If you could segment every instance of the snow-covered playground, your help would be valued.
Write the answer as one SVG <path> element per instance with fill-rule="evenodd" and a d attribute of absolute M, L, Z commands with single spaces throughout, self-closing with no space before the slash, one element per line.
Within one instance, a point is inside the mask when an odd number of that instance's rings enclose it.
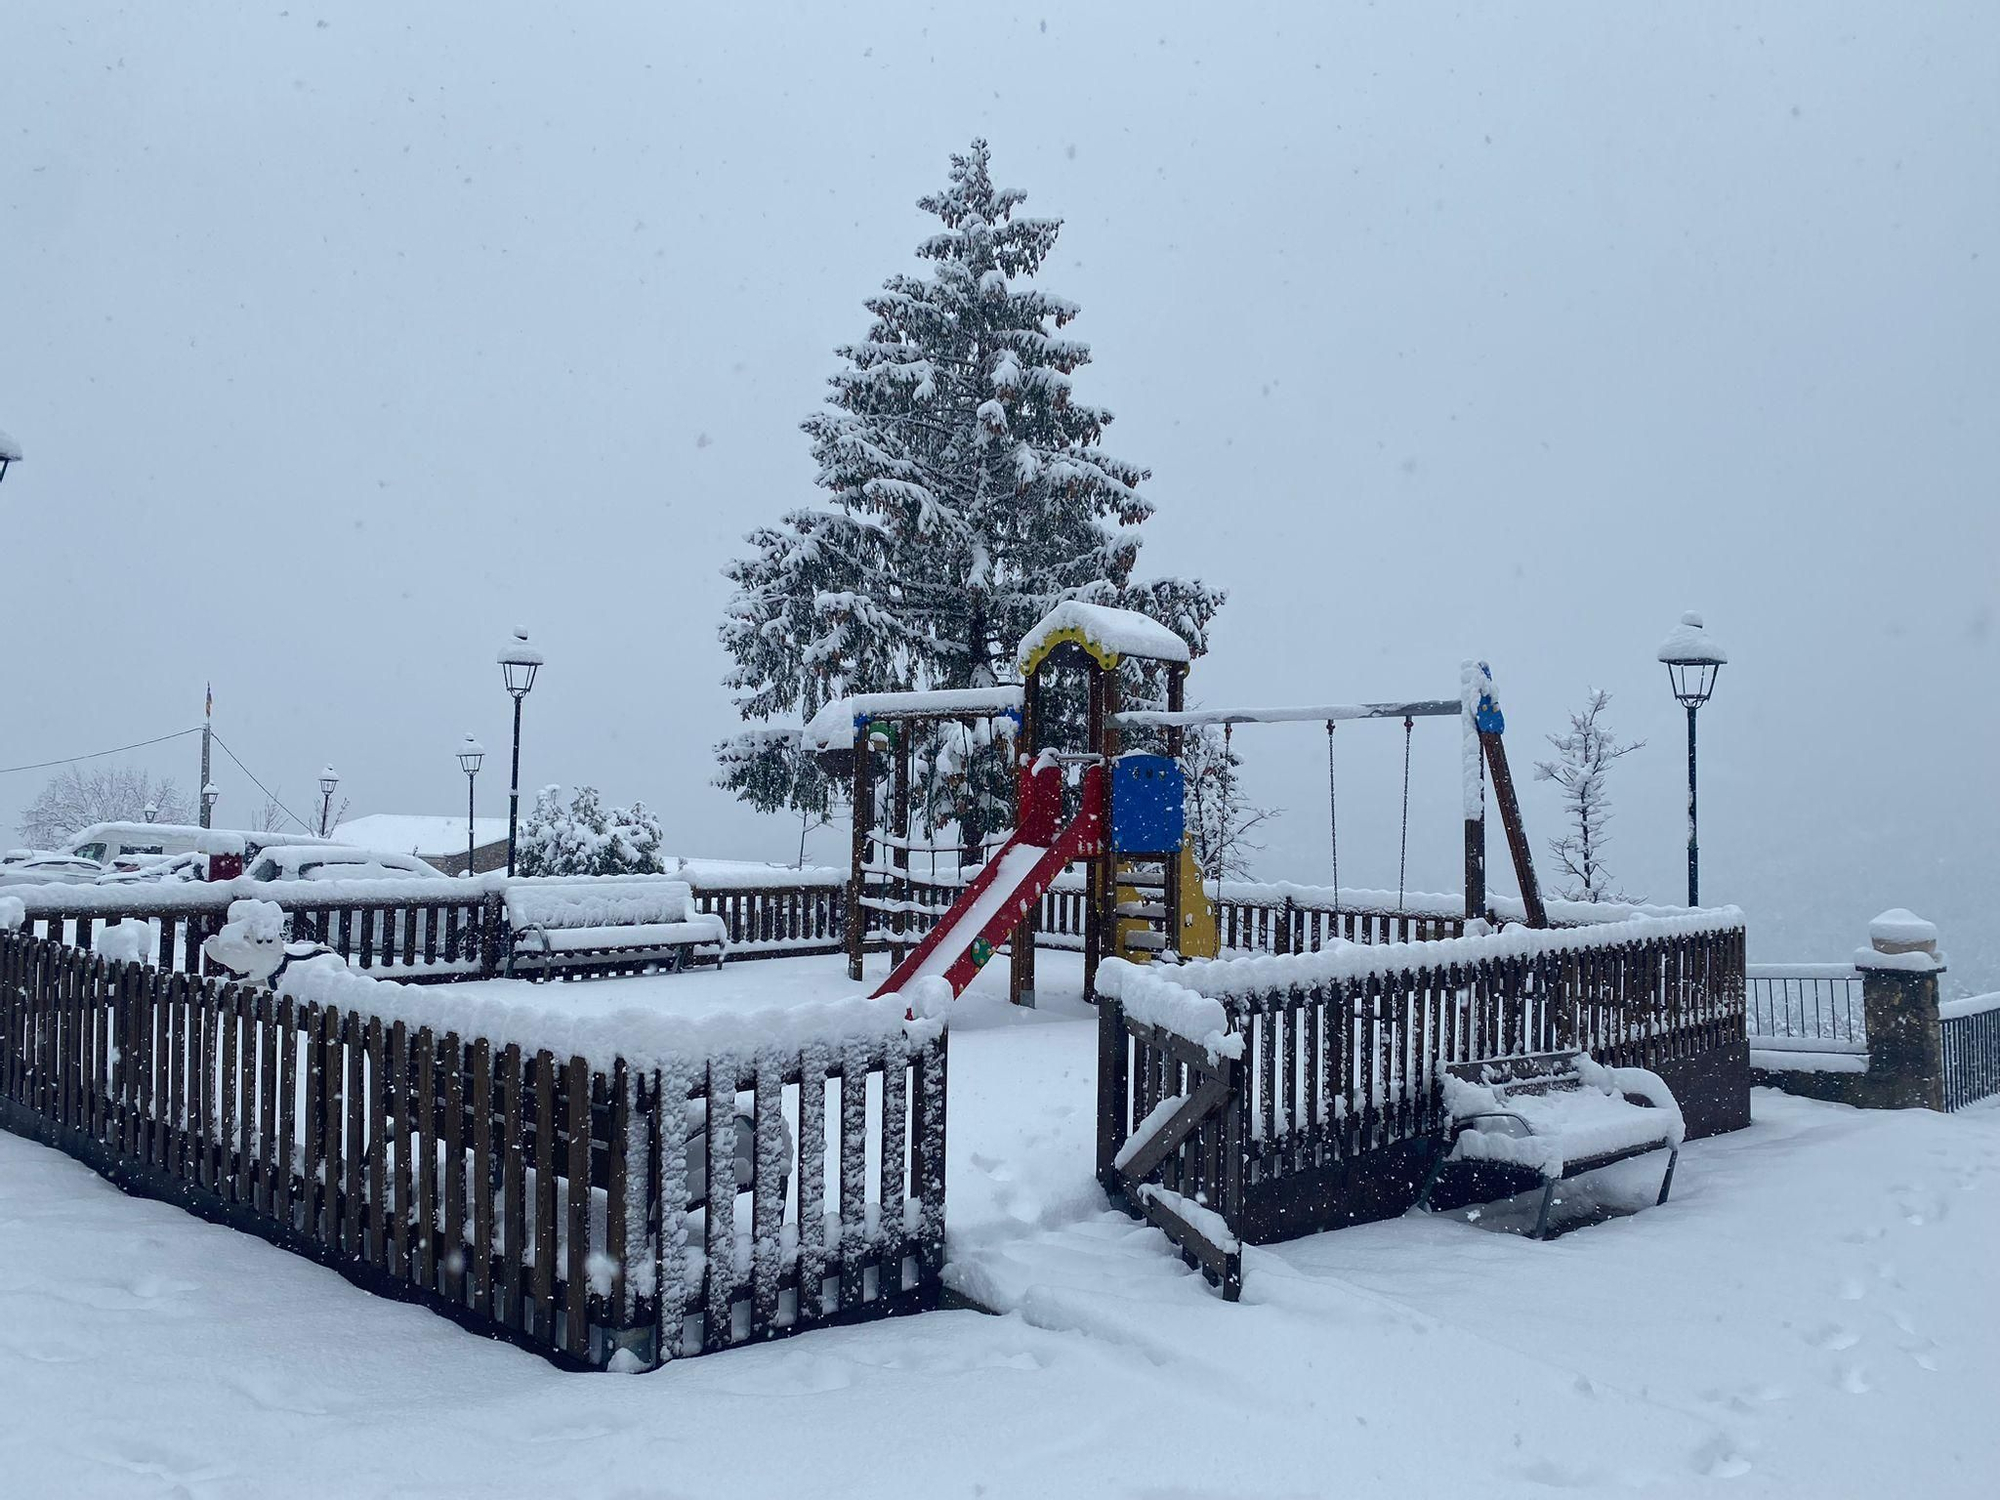
<path fill-rule="evenodd" d="M 1008 1007 L 1001 974 L 982 977 L 953 1015 L 948 1288 L 995 1314 L 958 1307 L 675 1364 L 643 1377 L 567 1376 L 525 1351 L 468 1336 L 428 1311 L 367 1296 L 330 1271 L 162 1204 L 129 1198 L 61 1153 L 0 1134 L 0 1466 L 14 1495 L 653 1494 L 1089 1495 L 1536 1494 L 1562 1488 L 1759 1494 L 1991 1494 L 2000 1441 L 1986 1413 L 2000 1374 L 1990 1247 L 2000 1236 L 2000 1110 L 1865 1112 L 1758 1091 L 1752 1129 L 1688 1144 L 1671 1203 L 1537 1244 L 1520 1235 L 1526 1204 L 1390 1221 L 1248 1251 L 1243 1302 L 1225 1305 L 1152 1229 L 1110 1210 L 1091 1172 L 1096 1028 L 1067 955 L 1046 955 L 1040 1011 Z M 737 1007 L 840 978 L 836 956 L 560 988 L 588 1006 Z M 1637 1161 L 1575 1186 L 1570 1215 L 1649 1201 L 1658 1169 Z"/>

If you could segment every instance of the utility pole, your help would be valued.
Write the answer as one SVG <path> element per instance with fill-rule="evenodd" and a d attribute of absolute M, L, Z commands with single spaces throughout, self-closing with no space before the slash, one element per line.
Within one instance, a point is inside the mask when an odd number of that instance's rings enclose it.
<path fill-rule="evenodd" d="M 211 800 L 206 794 L 211 782 L 211 748 L 213 696 L 212 683 L 207 685 L 204 721 L 202 729 L 200 779 L 198 784 L 199 824 L 203 829 L 211 826 Z"/>

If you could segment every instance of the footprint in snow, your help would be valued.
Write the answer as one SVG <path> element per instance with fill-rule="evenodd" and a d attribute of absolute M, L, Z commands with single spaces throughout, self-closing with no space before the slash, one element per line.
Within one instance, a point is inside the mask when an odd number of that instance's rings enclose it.
<path fill-rule="evenodd" d="M 1860 1341 L 1861 1335 L 1850 1328 L 1837 1324 L 1826 1324 L 1807 1337 L 1809 1342 L 1819 1348 L 1832 1352 L 1842 1351 L 1852 1347 Z"/>
<path fill-rule="evenodd" d="M 1858 1301 L 1866 1296 L 1867 1288 L 1860 1278 L 1848 1275 L 1843 1281 L 1838 1293 L 1843 1300 Z"/>
<path fill-rule="evenodd" d="M 1717 1434 L 1697 1449 L 1693 1457 L 1693 1468 L 1708 1477 L 1728 1479 L 1740 1477 L 1751 1471 L 1752 1465 L 1742 1454 L 1726 1434 Z"/>
<path fill-rule="evenodd" d="M 1850 1394 L 1858 1395 L 1870 1392 L 1873 1388 L 1868 1378 L 1864 1367 L 1858 1364 L 1847 1364 L 1842 1367 L 1837 1382 L 1840 1389 Z"/>

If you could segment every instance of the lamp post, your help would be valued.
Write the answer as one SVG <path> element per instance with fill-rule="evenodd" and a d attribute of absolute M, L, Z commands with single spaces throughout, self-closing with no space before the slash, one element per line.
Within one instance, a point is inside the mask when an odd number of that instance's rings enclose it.
<path fill-rule="evenodd" d="M 459 765 L 468 778 L 468 799 L 466 875 L 471 876 L 474 872 L 475 837 L 474 832 L 475 798 L 474 792 L 475 780 L 483 759 L 483 746 L 469 733 L 464 739 L 457 753 Z"/>
<path fill-rule="evenodd" d="M 200 794 L 203 816 L 203 827 L 212 826 L 213 808 L 220 795 L 219 787 L 211 781 L 203 785 Z"/>
<path fill-rule="evenodd" d="M 516 627 L 511 639 L 498 654 L 507 691 L 513 699 L 513 743 L 508 832 L 507 873 L 510 878 L 515 873 L 518 817 L 521 722 L 522 701 L 532 688 L 539 668 L 545 662 L 542 654 L 530 645 L 526 630 Z"/>
<path fill-rule="evenodd" d="M 0 480 L 4 480 L 7 470 L 11 464 L 21 461 L 22 453 L 18 443 L 4 430 L 0 430 Z"/>
<path fill-rule="evenodd" d="M 318 784 L 322 793 L 323 802 L 319 831 L 319 836 L 323 838 L 327 836 L 329 831 L 331 799 L 339 783 L 339 777 L 333 768 L 329 765 L 323 767 L 318 778 Z"/>
<path fill-rule="evenodd" d="M 157 803 L 149 800 L 144 806 L 143 815 L 145 822 L 149 824 L 157 820 L 159 808 Z"/>
<path fill-rule="evenodd" d="M 1698 709 L 1710 698 L 1720 666 L 1728 661 L 1727 653 L 1704 630 L 1701 614 L 1689 610 L 1668 635 L 1656 655 L 1667 668 L 1675 698 L 1687 709 L 1688 777 L 1687 814 L 1688 826 L 1688 907 L 1699 906 L 1698 842 L 1697 833 L 1696 717 Z"/>

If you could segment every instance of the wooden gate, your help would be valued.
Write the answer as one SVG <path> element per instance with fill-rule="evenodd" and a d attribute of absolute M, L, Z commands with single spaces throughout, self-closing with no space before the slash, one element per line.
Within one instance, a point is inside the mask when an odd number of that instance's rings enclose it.
<path fill-rule="evenodd" d="M 1100 997 L 1098 1177 L 1115 1204 L 1161 1229 L 1188 1265 L 1199 1270 L 1230 1302 L 1239 1299 L 1242 1283 L 1241 1244 L 1229 1222 L 1233 1207 L 1241 1202 L 1247 1142 L 1242 1138 L 1248 1112 L 1240 1106 L 1244 1066 L 1239 1058 L 1213 1057 L 1198 1043 L 1129 1017 L 1117 999 Z"/>

